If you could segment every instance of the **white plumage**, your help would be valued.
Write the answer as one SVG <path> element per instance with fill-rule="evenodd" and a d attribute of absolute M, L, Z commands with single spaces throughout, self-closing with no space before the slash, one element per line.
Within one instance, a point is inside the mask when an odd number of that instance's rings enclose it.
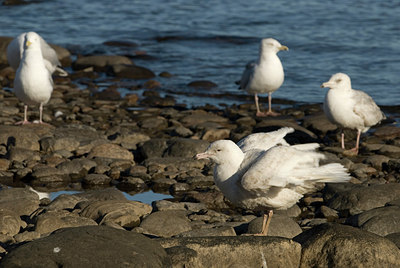
<path fill-rule="evenodd" d="M 244 153 L 248 151 L 256 149 L 263 150 L 267 150 L 277 145 L 285 145 L 289 146 L 289 145 L 284 138 L 288 133 L 294 132 L 294 129 L 290 127 L 284 127 L 275 131 L 269 132 L 263 132 L 251 134 L 247 136 L 240 140 L 237 144 L 238 146 Z"/>
<path fill-rule="evenodd" d="M 43 105 L 49 101 L 53 88 L 53 82 L 51 74 L 45 65 L 42 54 L 40 43 L 40 39 L 37 34 L 30 32 L 25 35 L 25 45 L 20 64 L 17 70 L 14 82 L 14 94 L 25 104 L 24 115 L 24 121 L 18 123 L 24 124 L 29 123 L 27 119 L 27 109 L 28 105 L 34 105 L 38 104 L 40 105 L 39 109 L 40 115 L 39 123 L 42 123 L 42 115 Z"/>
<path fill-rule="evenodd" d="M 257 116 L 278 115 L 277 113 L 272 112 L 271 101 L 272 99 L 271 94 L 281 86 L 284 80 L 284 71 L 280 60 L 277 54 L 280 50 L 288 50 L 288 47 L 282 45 L 276 40 L 272 38 L 266 38 L 261 41 L 258 63 L 248 63 L 242 75 L 240 82 L 240 88 L 244 89 L 248 92 L 254 94 L 257 111 Z M 267 113 L 262 113 L 259 108 L 258 97 L 258 93 L 268 93 L 269 107 Z"/>
<path fill-rule="evenodd" d="M 38 34 L 34 32 L 26 32 L 19 35 L 14 39 L 10 42 L 7 48 L 7 59 L 10 66 L 16 70 L 18 69 L 21 59 L 22 59 L 25 45 L 25 37 L 27 34 L 32 35 L 36 35 L 40 42 L 40 46 L 44 62 L 46 67 L 52 75 L 56 70 L 60 76 L 66 76 L 69 74 L 64 70 L 62 69 L 57 55 L 54 49 Z"/>
<path fill-rule="evenodd" d="M 362 132 L 366 132 L 370 127 L 375 125 L 385 118 L 385 116 L 371 97 L 362 91 L 352 89 L 350 77 L 342 72 L 332 75 L 329 81 L 322 84 L 321 87 L 326 87 L 330 88 L 326 94 L 324 105 L 324 111 L 328 119 L 335 124 L 342 128 L 354 129 L 358 131 L 356 145 L 356 147 L 346 152 L 354 154 L 358 154 L 360 136 Z M 344 135 L 342 131 L 342 147 L 344 150 Z"/>
<path fill-rule="evenodd" d="M 212 142 L 205 152 L 196 155 L 197 159 L 209 158 L 215 163 L 214 178 L 215 183 L 226 197 L 237 206 L 252 210 L 259 210 L 286 209 L 294 205 L 305 193 L 315 191 L 316 183 L 323 182 L 335 183 L 348 181 L 350 177 L 346 170 L 341 164 L 335 163 L 320 165 L 319 161 L 326 157 L 322 154 L 314 151 L 319 145 L 314 143 L 291 146 L 275 146 L 266 150 L 255 147 L 244 152 L 233 142 L 229 140 L 221 140 Z"/>

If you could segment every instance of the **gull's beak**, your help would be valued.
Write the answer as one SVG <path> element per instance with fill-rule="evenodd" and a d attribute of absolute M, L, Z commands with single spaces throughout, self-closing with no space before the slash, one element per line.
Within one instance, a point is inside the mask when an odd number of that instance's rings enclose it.
<path fill-rule="evenodd" d="M 211 155 L 205 152 L 204 153 L 200 153 L 195 156 L 194 158 L 197 160 L 202 159 L 206 159 L 210 157 Z"/>
<path fill-rule="evenodd" d="M 331 88 L 332 83 L 329 81 L 327 82 L 325 82 L 321 84 L 321 88 Z"/>
<path fill-rule="evenodd" d="M 30 41 L 26 41 L 26 46 L 29 47 L 32 43 Z"/>
<path fill-rule="evenodd" d="M 287 51 L 290 49 L 286 46 L 282 45 L 283 46 L 279 47 L 279 50 Z"/>

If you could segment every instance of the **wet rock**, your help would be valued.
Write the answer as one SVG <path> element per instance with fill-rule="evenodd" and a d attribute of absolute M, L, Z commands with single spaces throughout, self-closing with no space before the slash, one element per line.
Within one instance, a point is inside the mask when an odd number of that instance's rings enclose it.
<path fill-rule="evenodd" d="M 39 207 L 39 198 L 37 194 L 31 191 L 26 188 L 4 188 L 0 190 L 0 208 L 4 208 L 14 212 L 19 216 L 25 215 L 29 215 Z"/>
<path fill-rule="evenodd" d="M 396 206 L 386 206 L 388 207 L 383 207 L 372 209 L 357 215 L 355 215 L 348 219 L 348 223 L 349 223 L 353 226 L 358 227 L 363 230 L 371 232 L 381 236 L 385 236 L 389 234 L 394 233 L 400 232 L 400 207 Z"/>
<path fill-rule="evenodd" d="M 118 65 L 125 64 L 130 65 L 134 63 L 128 58 L 124 56 L 106 55 L 97 55 L 93 56 L 80 57 L 72 65 L 75 70 L 80 70 L 84 69 L 88 67 L 94 67 L 96 71 L 106 71 L 108 66 L 109 67 L 110 67 L 114 65 Z"/>
<path fill-rule="evenodd" d="M 145 142 L 139 147 L 142 154 L 145 159 L 149 158 L 162 157 L 167 149 L 168 147 L 166 139 L 152 139 Z"/>
<path fill-rule="evenodd" d="M 363 231 L 353 227 L 329 223 L 320 225 L 306 231 L 294 238 L 294 240 L 302 245 L 302 255 L 300 267 L 329 267 L 333 265 L 333 267 L 347 267 L 352 264 L 367 264 L 371 267 L 395 267 L 400 265 L 400 251 L 392 242 L 388 240 L 371 233 Z"/>
<path fill-rule="evenodd" d="M 98 225 L 95 221 L 91 219 L 83 217 L 79 217 L 77 214 L 71 213 L 65 210 L 60 211 L 50 211 L 42 214 L 37 217 L 35 227 L 35 231 L 41 234 L 41 235 L 50 233 L 61 228 L 74 227 L 92 225 Z"/>
<path fill-rule="evenodd" d="M 190 128 L 197 127 L 202 124 L 207 123 L 219 123 L 218 127 L 222 125 L 219 124 L 226 123 L 227 123 L 228 119 L 213 113 L 209 113 L 205 111 L 201 110 L 196 110 L 192 111 L 186 112 L 183 118 L 179 120 L 184 126 Z"/>
<path fill-rule="evenodd" d="M 167 107 L 174 106 L 176 103 L 175 99 L 173 97 L 169 96 L 162 97 L 158 96 L 149 96 L 140 101 L 140 105 L 154 107 Z"/>
<path fill-rule="evenodd" d="M 138 79 L 138 80 L 143 79 L 150 79 L 155 77 L 156 75 L 150 70 L 144 67 L 133 65 L 128 65 L 124 64 L 116 64 L 112 66 L 112 73 L 116 76 L 121 78 Z"/>
<path fill-rule="evenodd" d="M 384 206 L 387 203 L 393 200 L 396 200 L 400 194 L 400 184 L 384 184 L 382 185 L 359 186 L 347 191 L 340 192 L 332 198 L 329 202 L 328 206 L 333 209 L 340 211 L 349 213 L 350 215 L 354 215 L 371 209 Z"/>
<path fill-rule="evenodd" d="M 297 243 L 289 239 L 277 237 L 266 237 L 243 236 L 239 237 L 185 237 L 162 239 L 159 241 L 165 249 L 176 249 L 168 252 L 173 253 L 172 259 L 177 261 L 172 264 L 176 267 L 299 267 L 301 255 L 301 246 Z M 180 255 L 180 258 L 175 258 L 176 255 Z M 188 249 L 192 251 L 187 255 Z"/>
<path fill-rule="evenodd" d="M 97 201 L 88 203 L 87 205 L 82 207 L 82 211 L 80 212 L 80 216 L 85 217 L 92 219 L 96 221 L 100 224 L 114 223 L 122 227 L 127 228 L 132 228 L 138 226 L 141 218 L 150 213 L 152 209 L 150 205 L 135 201 L 119 201 L 115 200 L 113 201 Z"/>
<path fill-rule="evenodd" d="M 88 171 L 96 167 L 97 166 L 96 162 L 86 159 L 74 159 L 72 160 L 63 162 L 55 167 L 63 174 L 65 174 L 69 176 L 73 181 L 77 181 L 83 178 L 87 175 Z"/>
<path fill-rule="evenodd" d="M 73 194 L 62 194 L 57 197 L 48 205 L 47 210 L 71 210 L 75 207 L 77 203 L 81 202 L 83 200 L 88 200 Z"/>
<path fill-rule="evenodd" d="M 302 232 L 302 230 L 298 224 L 292 219 L 288 217 L 278 214 L 274 214 L 271 220 L 268 232 L 268 236 L 278 236 L 288 238 L 292 238 L 296 236 Z M 249 222 L 247 234 L 254 234 L 261 233 L 262 227 L 263 217 L 259 217 Z"/>
<path fill-rule="evenodd" d="M 153 213 L 148 216 L 141 222 L 140 227 L 144 229 L 144 233 L 161 237 L 169 237 L 191 230 L 191 225 L 189 220 L 186 215 L 186 212 L 181 210 L 170 210 L 166 211 L 158 211 Z"/>
<path fill-rule="evenodd" d="M 101 158 L 120 159 L 125 160 L 129 160 L 133 162 L 133 154 L 126 149 L 121 147 L 121 146 L 114 144 L 103 144 L 92 148 L 88 156 L 89 159 L 96 158 L 96 157 Z"/>
<path fill-rule="evenodd" d="M 20 229 L 26 227 L 26 223 L 22 221 L 18 214 L 8 209 L 4 208 L 0 208 L 0 233 L 6 235 L 13 236 L 19 233 Z"/>
<path fill-rule="evenodd" d="M 10 252 L 1 262 L 0 267 L 30 267 L 34 263 L 39 263 L 43 267 L 88 267 L 92 266 L 99 267 L 123 267 L 128 264 L 134 267 L 168 267 L 171 265 L 170 260 L 165 251 L 158 242 L 145 237 L 139 234 L 116 229 L 104 226 L 84 226 L 86 227 L 69 228 L 58 231 L 47 237 L 25 244 Z M 75 256 L 86 256 L 83 258 L 78 258 Z"/>
<path fill-rule="evenodd" d="M 119 91 L 118 91 L 116 87 L 109 87 L 104 90 L 94 93 L 93 95 L 96 99 L 101 100 L 111 100 L 116 101 L 121 99 L 121 95 Z"/>
<path fill-rule="evenodd" d="M 193 81 L 188 84 L 189 87 L 200 88 L 206 88 L 204 89 L 211 88 L 219 86 L 218 85 L 210 81 L 203 80 L 199 80 L 197 81 Z"/>
<path fill-rule="evenodd" d="M 117 188 L 123 191 L 128 192 L 141 192 L 147 189 L 148 189 L 148 187 L 145 182 L 141 178 L 137 177 L 123 177 L 121 181 L 117 184 Z"/>

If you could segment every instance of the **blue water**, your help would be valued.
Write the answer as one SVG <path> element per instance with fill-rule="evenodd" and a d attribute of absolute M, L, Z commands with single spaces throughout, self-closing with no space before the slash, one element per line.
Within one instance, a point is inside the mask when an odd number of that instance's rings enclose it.
<path fill-rule="evenodd" d="M 37 31 L 49 42 L 61 45 L 81 54 L 99 53 L 134 55 L 136 50 L 145 51 L 156 59 L 150 60 L 135 60 L 136 64 L 150 68 L 156 73 L 168 71 L 176 76 L 168 79 L 158 77 L 165 91 L 190 92 L 186 84 L 194 80 L 211 80 L 219 85 L 212 93 L 242 94 L 233 82 L 239 79 L 244 66 L 247 62 L 257 58 L 260 38 L 273 37 L 289 47 L 289 51 L 279 53 L 285 69 L 286 77 L 284 85 L 272 96 L 296 101 L 318 103 L 322 102 L 326 91 L 319 87 L 322 82 L 327 81 L 333 73 L 344 72 L 350 75 L 354 88 L 363 90 L 369 94 L 381 105 L 398 105 L 400 101 L 400 1 L 320 1 L 316 0 L 290 1 L 241 0 L 237 1 L 149 0 L 145 1 L 101 0 L 91 1 L 71 0 L 67 1 L 55 0 L 16 6 L 0 6 L 0 36 L 14 36 L 25 31 Z M 138 47 L 107 47 L 102 43 L 110 40 L 130 41 L 137 43 Z M 211 100 L 195 98 L 187 98 L 186 103 L 200 105 Z M 240 99 L 228 100 L 234 103 L 249 102 Z"/>

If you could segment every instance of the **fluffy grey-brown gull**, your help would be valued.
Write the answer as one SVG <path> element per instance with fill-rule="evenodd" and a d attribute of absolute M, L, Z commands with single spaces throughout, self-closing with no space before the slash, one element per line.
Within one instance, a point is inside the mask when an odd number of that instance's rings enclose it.
<path fill-rule="evenodd" d="M 24 32 L 19 35 L 8 44 L 7 49 L 7 58 L 8 62 L 13 69 L 17 70 L 19 66 L 21 59 L 22 59 L 25 46 L 25 37 L 27 34 L 32 35 L 37 35 L 37 37 L 40 41 L 40 46 L 44 62 L 46 67 L 52 75 L 55 71 L 61 76 L 66 76 L 69 74 L 61 68 L 61 64 L 59 60 L 55 50 L 38 34 L 34 32 Z"/>
<path fill-rule="evenodd" d="M 384 114 L 369 95 L 359 90 L 352 89 L 350 77 L 343 73 L 338 73 L 331 76 L 330 80 L 322 84 L 321 87 L 330 88 L 326 94 L 324 104 L 324 111 L 328 119 L 333 123 L 342 128 L 357 129 L 357 135 L 356 146 L 353 148 L 344 152 L 347 155 L 358 155 L 360 137 L 362 132 L 366 132 L 371 127 L 377 124 L 386 118 Z M 342 149 L 345 149 L 344 140 L 344 134 L 342 130 L 341 139 L 341 143 Z"/>
<path fill-rule="evenodd" d="M 42 118 L 43 105 L 49 101 L 53 90 L 53 82 L 51 74 L 46 67 L 45 62 L 42 56 L 41 44 L 41 40 L 37 34 L 30 32 L 25 35 L 25 45 L 21 61 L 17 70 L 14 82 L 14 93 L 24 104 L 24 120 L 16 124 L 25 124 L 29 123 L 27 116 L 28 105 L 34 105 L 39 104 L 39 112 L 40 114 L 39 123 L 43 123 Z"/>
<path fill-rule="evenodd" d="M 206 151 L 196 155 L 196 159 L 210 159 L 215 163 L 214 176 L 214 182 L 226 197 L 236 206 L 257 211 L 269 211 L 268 216 L 264 214 L 262 234 L 266 236 L 273 209 L 286 209 L 294 205 L 306 193 L 314 191 L 317 183 L 324 182 L 335 183 L 348 181 L 350 177 L 345 168 L 340 163 L 333 163 L 322 165 L 318 163 L 326 157 L 321 153 L 315 152 L 319 145 L 314 143 L 289 146 L 275 146 L 266 150 L 258 149 L 253 149 L 243 152 L 238 145 L 229 140 L 219 140 L 210 144 Z"/>
<path fill-rule="evenodd" d="M 240 88 L 245 90 L 249 93 L 254 94 L 255 102 L 257 111 L 256 116 L 266 116 L 270 115 L 275 116 L 279 114 L 272 111 L 271 102 L 272 102 L 272 98 L 271 94 L 279 88 L 283 84 L 284 78 L 284 72 L 282 64 L 277 54 L 280 50 L 288 50 L 287 46 L 282 45 L 276 40 L 272 38 L 261 39 L 259 58 L 257 63 L 248 63 L 242 75 L 240 82 Z M 261 112 L 259 107 L 258 94 L 261 93 L 268 93 L 268 112 Z"/>

